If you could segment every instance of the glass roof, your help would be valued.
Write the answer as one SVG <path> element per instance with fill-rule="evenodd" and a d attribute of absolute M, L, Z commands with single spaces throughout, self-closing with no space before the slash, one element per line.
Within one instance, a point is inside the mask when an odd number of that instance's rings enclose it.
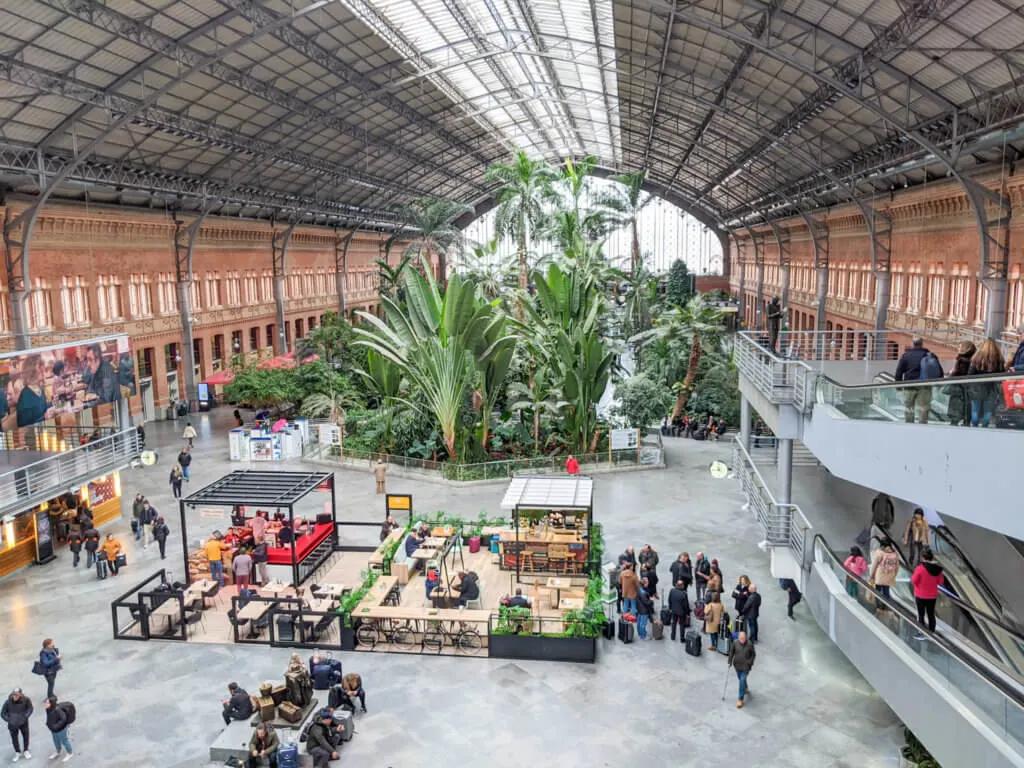
<path fill-rule="evenodd" d="M 593 154 L 604 164 L 615 167 L 621 159 L 614 54 L 614 24 L 612 0 L 343 0 L 350 10 L 382 37 L 405 49 L 410 61 L 432 84 L 469 107 L 468 116 L 509 146 L 518 146 L 533 155 L 557 158 Z"/>

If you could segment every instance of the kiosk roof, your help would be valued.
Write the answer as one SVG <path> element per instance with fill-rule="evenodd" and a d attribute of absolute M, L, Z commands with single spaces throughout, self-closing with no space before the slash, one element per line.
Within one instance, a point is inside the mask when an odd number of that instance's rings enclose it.
<path fill-rule="evenodd" d="M 181 500 L 188 505 L 247 505 L 257 507 L 286 507 L 294 504 L 334 475 L 329 472 L 234 471 Z"/>
<path fill-rule="evenodd" d="M 589 509 L 592 503 L 593 480 L 589 477 L 576 475 L 572 476 L 546 477 L 542 476 L 518 477 L 512 479 L 501 504 L 502 510 L 511 511 L 518 507 L 541 509 L 547 508 L 556 509 L 568 509 L 572 508 Z"/>

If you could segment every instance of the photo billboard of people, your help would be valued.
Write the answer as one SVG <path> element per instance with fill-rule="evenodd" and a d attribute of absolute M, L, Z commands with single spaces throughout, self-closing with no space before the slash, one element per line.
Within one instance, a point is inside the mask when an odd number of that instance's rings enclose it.
<path fill-rule="evenodd" d="M 136 393 L 135 364 L 128 337 L 116 337 L 25 352 L 0 358 L 0 385 L 4 389 L 0 401 L 0 426 L 4 431 L 28 426 L 107 403 L 112 403 Z"/>

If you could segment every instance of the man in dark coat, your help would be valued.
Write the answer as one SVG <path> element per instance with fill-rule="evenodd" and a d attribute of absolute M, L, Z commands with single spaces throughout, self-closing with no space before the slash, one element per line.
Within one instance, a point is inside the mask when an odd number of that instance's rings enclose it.
<path fill-rule="evenodd" d="M 755 584 L 751 584 L 748 588 L 748 593 L 743 606 L 742 616 L 745 621 L 749 638 L 752 643 L 756 643 L 758 638 L 758 621 L 762 598 Z"/>
<path fill-rule="evenodd" d="M 314 758 L 314 768 L 327 768 L 329 760 L 337 760 L 339 756 L 334 739 L 335 727 L 332 713 L 328 710 L 324 710 L 320 713 L 318 721 L 312 724 L 307 733 L 307 752 Z"/>
<path fill-rule="evenodd" d="M 230 698 L 222 702 L 223 706 L 222 716 L 226 725 L 230 725 L 232 720 L 246 720 L 252 716 L 253 712 L 253 706 L 252 701 L 247 692 L 236 683 L 232 682 L 228 687 Z"/>
<path fill-rule="evenodd" d="M 0 709 L 0 718 L 7 724 L 15 753 L 15 761 L 20 757 L 31 760 L 31 754 L 29 750 L 29 719 L 33 712 L 33 706 L 31 700 L 23 694 L 22 689 L 15 688 Z M 19 745 L 19 733 L 23 744 Z"/>
<path fill-rule="evenodd" d="M 686 618 L 690 612 L 690 608 L 685 583 L 679 579 L 670 591 L 668 597 L 668 605 L 672 615 L 670 638 L 675 641 L 676 635 L 676 627 L 679 627 L 680 642 L 685 642 L 685 632 Z"/>
<path fill-rule="evenodd" d="M 766 319 L 766 326 L 768 331 L 770 347 L 772 351 L 776 350 L 783 312 L 780 303 L 779 296 L 774 296 L 767 306 Z"/>

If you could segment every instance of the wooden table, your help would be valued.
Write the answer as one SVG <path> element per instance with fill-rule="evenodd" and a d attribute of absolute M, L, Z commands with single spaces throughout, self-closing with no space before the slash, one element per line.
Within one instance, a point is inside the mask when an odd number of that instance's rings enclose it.
<path fill-rule="evenodd" d="M 150 617 L 158 617 L 167 619 L 167 627 L 164 634 L 171 634 L 175 620 L 180 616 L 180 604 L 177 599 L 169 598 L 164 601 L 149 613 Z"/>
<path fill-rule="evenodd" d="M 420 548 L 439 548 L 443 546 L 446 540 L 445 538 L 439 537 L 428 537 L 420 544 Z"/>
<path fill-rule="evenodd" d="M 561 599 L 559 602 L 559 608 L 562 610 L 582 610 L 585 604 L 585 600 L 582 598 L 571 598 L 567 597 Z"/>
<path fill-rule="evenodd" d="M 309 610 L 318 613 L 326 613 L 332 610 L 335 606 L 335 600 L 331 598 L 324 598 L 311 600 L 308 606 Z"/>
<path fill-rule="evenodd" d="M 556 591 L 556 605 L 560 603 L 561 599 L 560 593 L 562 588 L 567 588 L 571 587 L 571 579 L 552 577 L 547 580 L 546 587 Z"/>
<path fill-rule="evenodd" d="M 427 548 L 421 545 L 421 547 L 415 550 L 409 557 L 414 560 L 428 560 L 437 557 L 437 549 Z"/>
<path fill-rule="evenodd" d="M 336 599 L 342 597 L 345 592 L 349 589 L 342 584 L 324 584 L 322 585 L 318 585 L 318 589 L 313 593 L 314 597 L 321 595 L 335 598 Z"/>
<path fill-rule="evenodd" d="M 267 593 L 275 597 L 284 594 L 290 587 L 280 582 L 269 582 L 258 589 L 260 593 Z"/>
<path fill-rule="evenodd" d="M 202 598 L 202 593 L 212 588 L 217 582 L 210 579 L 203 579 L 203 580 L 192 582 L 184 592 L 184 598 L 186 603 L 198 598 Z"/>
<path fill-rule="evenodd" d="M 236 617 L 240 620 L 249 620 L 254 622 L 263 617 L 270 609 L 273 603 L 259 600 L 254 600 L 249 602 L 242 608 L 238 612 Z"/>

